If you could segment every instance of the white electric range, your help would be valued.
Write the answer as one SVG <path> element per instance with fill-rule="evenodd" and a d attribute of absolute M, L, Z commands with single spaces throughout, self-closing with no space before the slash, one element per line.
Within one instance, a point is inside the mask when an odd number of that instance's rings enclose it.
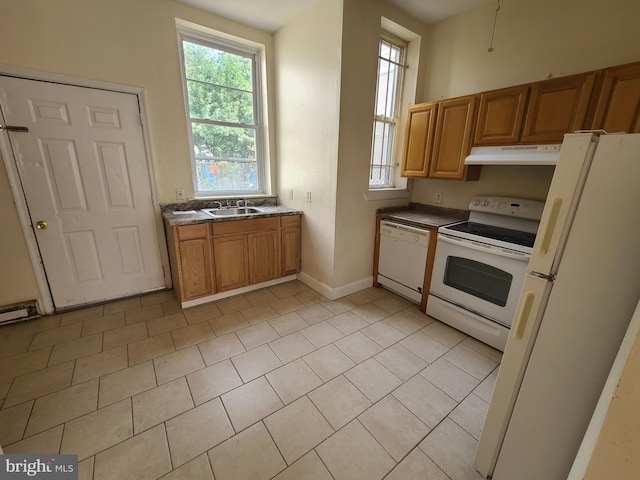
<path fill-rule="evenodd" d="M 472 198 L 469 220 L 439 228 L 435 258 L 426 313 L 500 350 L 504 350 L 517 305 L 544 205 L 543 201 L 501 197 L 483 196 Z"/>

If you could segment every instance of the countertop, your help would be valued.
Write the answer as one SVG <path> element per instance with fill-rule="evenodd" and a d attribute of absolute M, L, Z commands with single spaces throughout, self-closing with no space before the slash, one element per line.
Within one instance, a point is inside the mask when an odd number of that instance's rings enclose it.
<path fill-rule="evenodd" d="M 377 214 L 382 218 L 396 221 L 406 224 L 426 228 L 437 228 L 442 226 L 467 220 L 469 216 L 469 211 L 453 209 L 421 204 L 411 203 L 406 207 L 394 207 L 378 209 Z"/>
<path fill-rule="evenodd" d="M 200 201 L 197 205 L 192 205 L 190 209 L 188 204 L 179 204 L 179 208 L 172 205 L 165 205 L 161 207 L 162 215 L 170 227 L 177 226 L 188 225 L 202 223 L 223 222 L 279 216 L 294 215 L 302 215 L 302 210 L 295 209 L 283 206 L 271 205 L 258 205 L 251 203 L 248 205 L 260 209 L 262 213 L 258 213 L 249 215 L 214 217 L 199 210 L 205 208 L 213 208 L 213 205 L 209 206 L 203 206 Z M 186 213 L 173 213 L 176 211 L 181 211 Z"/>

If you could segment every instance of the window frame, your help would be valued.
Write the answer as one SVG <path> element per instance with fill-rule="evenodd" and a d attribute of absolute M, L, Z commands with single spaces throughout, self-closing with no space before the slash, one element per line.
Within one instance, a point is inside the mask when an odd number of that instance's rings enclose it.
<path fill-rule="evenodd" d="M 405 72 L 408 68 L 407 61 L 409 42 L 387 31 L 383 30 L 379 38 L 376 77 L 376 90 L 374 104 L 371 152 L 369 164 L 369 179 L 368 188 L 370 192 L 377 192 L 396 188 L 394 170 L 400 165 L 397 160 L 398 150 L 398 140 L 401 136 L 398 131 L 402 127 L 401 115 L 403 108 L 403 97 L 405 93 Z M 385 117 L 377 115 L 378 103 L 378 97 L 380 90 L 380 64 L 382 60 L 397 65 L 399 74 L 396 82 L 393 103 L 393 117 Z M 380 168 L 384 167 L 385 163 L 374 164 L 374 156 L 376 144 L 376 125 L 380 122 L 392 126 L 393 130 L 391 145 L 385 147 L 383 142 L 382 150 L 389 152 L 387 159 L 389 172 L 387 184 L 371 184 L 373 167 Z M 389 43 L 393 47 L 399 48 L 401 52 L 399 62 L 393 62 L 380 56 L 380 50 L 383 42 Z"/>
<path fill-rule="evenodd" d="M 195 199 L 217 198 L 224 196 L 260 196 L 268 194 L 268 187 L 267 169 L 269 164 L 268 143 L 268 134 L 265 130 L 263 82 L 264 74 L 264 46 L 258 46 L 248 41 L 242 44 L 241 39 L 232 40 L 222 33 L 216 35 L 216 32 L 206 33 L 178 26 L 178 45 L 183 95 L 185 106 L 185 116 L 188 138 L 190 163 L 194 195 Z M 256 189 L 216 190 L 199 190 L 192 127 L 193 120 L 190 113 L 186 71 L 183 41 L 194 43 L 206 47 L 224 51 L 251 59 L 253 72 L 252 82 L 254 119 L 255 143 L 256 169 L 257 182 Z"/>

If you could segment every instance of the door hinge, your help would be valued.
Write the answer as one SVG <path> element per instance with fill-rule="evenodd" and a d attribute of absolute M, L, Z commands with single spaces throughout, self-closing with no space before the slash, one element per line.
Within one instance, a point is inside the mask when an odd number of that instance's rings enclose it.
<path fill-rule="evenodd" d="M 26 133 L 29 131 L 28 127 L 19 126 L 1 125 L 0 126 L 0 131 L 15 132 L 21 132 Z"/>

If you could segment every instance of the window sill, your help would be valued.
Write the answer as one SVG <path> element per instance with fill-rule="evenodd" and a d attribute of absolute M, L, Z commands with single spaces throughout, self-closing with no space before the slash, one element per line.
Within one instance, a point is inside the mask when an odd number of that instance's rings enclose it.
<path fill-rule="evenodd" d="M 385 189 L 368 190 L 364 195 L 366 201 L 375 201 L 397 199 L 409 199 L 410 193 L 408 189 L 404 188 L 389 188 Z"/>

